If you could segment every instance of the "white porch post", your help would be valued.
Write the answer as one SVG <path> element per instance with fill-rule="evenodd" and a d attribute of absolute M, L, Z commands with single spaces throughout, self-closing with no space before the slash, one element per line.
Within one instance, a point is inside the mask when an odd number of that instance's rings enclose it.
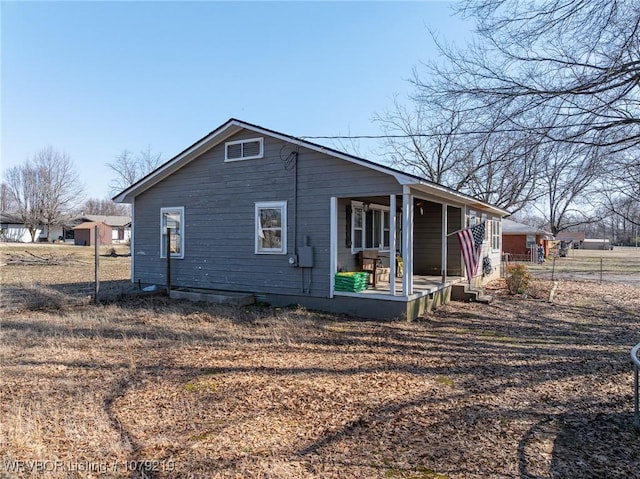
<path fill-rule="evenodd" d="M 447 234 L 448 226 L 448 206 L 445 202 L 442 205 L 442 240 L 441 261 L 442 283 L 446 283 L 447 275 L 447 270 L 448 238 Z"/>
<path fill-rule="evenodd" d="M 413 294 L 413 242 L 414 238 L 413 227 L 413 199 L 409 186 L 403 184 L 403 220 L 402 224 L 403 232 L 403 252 L 402 252 L 404 272 L 403 281 L 403 295 L 406 296 Z"/>
<path fill-rule="evenodd" d="M 389 227 L 390 239 L 389 250 L 390 248 L 390 256 L 389 260 L 390 270 L 389 276 L 390 292 L 392 296 L 396 296 L 396 290 L 395 286 L 396 282 L 396 252 L 397 248 L 396 244 L 397 240 L 396 233 L 396 212 L 397 208 L 396 201 L 396 195 L 392 194 L 390 197 L 390 210 L 389 215 L 390 223 Z"/>
<path fill-rule="evenodd" d="M 333 299 L 335 288 L 335 275 L 337 271 L 338 241 L 338 201 L 337 197 L 331 197 L 330 202 L 330 280 L 330 286 L 329 297 Z"/>

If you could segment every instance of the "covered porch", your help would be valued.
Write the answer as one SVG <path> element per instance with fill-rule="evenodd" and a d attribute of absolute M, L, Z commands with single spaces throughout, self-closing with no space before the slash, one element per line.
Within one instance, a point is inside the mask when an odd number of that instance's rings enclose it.
<path fill-rule="evenodd" d="M 466 220 L 466 206 L 458 202 L 447 201 L 424 192 L 405 186 L 402 194 L 376 195 L 353 197 L 335 197 L 331 199 L 331 282 L 330 297 L 345 300 L 370 302 L 374 300 L 387 302 L 404 303 L 395 305 L 398 310 L 405 310 L 409 320 L 449 299 L 452 286 L 465 280 L 460 246 L 454 233 L 464 227 Z M 362 271 L 361 254 L 370 251 L 375 251 L 382 274 L 362 292 L 336 291 L 335 276 L 337 272 Z"/>

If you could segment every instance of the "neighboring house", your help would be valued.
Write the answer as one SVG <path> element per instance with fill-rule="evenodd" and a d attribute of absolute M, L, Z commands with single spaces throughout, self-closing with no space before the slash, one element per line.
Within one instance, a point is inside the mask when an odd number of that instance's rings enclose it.
<path fill-rule="evenodd" d="M 609 239 L 601 239 L 585 238 L 583 241 L 582 249 L 589 250 L 610 250 L 611 248 Z"/>
<path fill-rule="evenodd" d="M 84 222 L 100 222 L 108 225 L 111 229 L 111 243 L 118 244 L 130 241 L 131 235 L 131 216 L 99 215 L 81 215 L 74 218 L 73 222 L 77 224 Z M 67 235 L 68 239 L 74 239 L 74 235 Z"/>
<path fill-rule="evenodd" d="M 508 212 L 427 180 L 326 147 L 232 118 L 114 198 L 116 202 L 132 204 L 132 282 L 166 283 L 166 250 L 171 250 L 171 284 L 175 287 L 245 292 L 274 305 L 299 304 L 309 308 L 375 318 L 416 317 L 433 304 L 447 299 L 453 284 L 465 282 L 461 251 L 455 232 L 470 224 L 488 220 L 481 261 L 493 268 L 481 269 L 471 281 L 476 286 L 499 275 L 501 254 L 500 233 L 501 220 Z M 383 268 L 397 273 L 361 292 L 336 291 L 336 272 L 361 270 L 359 252 L 377 251 Z"/>
<path fill-rule="evenodd" d="M 32 236 L 28 229 L 24 224 L 21 219 L 9 213 L 0 213 L 0 238 L 2 241 L 15 242 L 22 242 L 27 243 L 32 242 Z M 36 231 L 35 235 L 36 241 L 37 241 L 43 231 L 43 227 L 39 227 Z"/>
<path fill-rule="evenodd" d="M 96 227 L 100 246 L 101 245 L 108 245 L 112 244 L 112 228 L 107 224 L 100 222 L 84 222 L 73 228 L 74 236 L 74 245 L 85 246 L 95 245 L 96 239 Z"/>
<path fill-rule="evenodd" d="M 503 252 L 508 254 L 510 260 L 521 261 L 537 261 L 537 249 L 538 245 L 542 244 L 545 250 L 545 257 L 549 254 L 548 241 L 553 239 L 553 235 L 545 230 L 511 220 L 507 219 L 503 219 L 502 224 L 502 248 Z"/>
<path fill-rule="evenodd" d="M 585 239 L 585 232 L 570 232 L 564 231 L 556 234 L 556 239 L 568 244 L 570 248 L 581 249 L 583 248 Z"/>

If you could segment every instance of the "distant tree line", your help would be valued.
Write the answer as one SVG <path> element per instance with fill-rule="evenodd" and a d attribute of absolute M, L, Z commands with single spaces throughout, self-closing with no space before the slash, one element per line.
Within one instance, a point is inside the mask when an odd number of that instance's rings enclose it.
<path fill-rule="evenodd" d="M 473 42 L 462 47 L 445 44 L 432 34 L 440 49 L 441 57 L 414 71 L 412 82 L 415 88 L 409 107 L 396 101 L 392 109 L 377 115 L 377 120 L 388 137 L 386 149 L 394 164 L 509 210 L 518 218 L 535 219 L 536 226 L 546 227 L 555 234 L 561 231 L 611 223 L 610 228 L 599 229 L 624 236 L 638 230 L 640 217 L 640 2 L 612 0 L 543 0 L 536 2 L 513 0 L 467 0 L 457 4 L 455 12 L 476 24 Z"/>

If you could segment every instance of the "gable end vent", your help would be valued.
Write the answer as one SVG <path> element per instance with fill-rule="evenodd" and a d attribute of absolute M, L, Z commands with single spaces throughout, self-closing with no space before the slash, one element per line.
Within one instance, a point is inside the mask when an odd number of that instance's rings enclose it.
<path fill-rule="evenodd" d="M 258 138 L 256 139 L 251 139 L 235 141 L 225 143 L 225 161 L 233 161 L 263 158 L 263 138 Z"/>

